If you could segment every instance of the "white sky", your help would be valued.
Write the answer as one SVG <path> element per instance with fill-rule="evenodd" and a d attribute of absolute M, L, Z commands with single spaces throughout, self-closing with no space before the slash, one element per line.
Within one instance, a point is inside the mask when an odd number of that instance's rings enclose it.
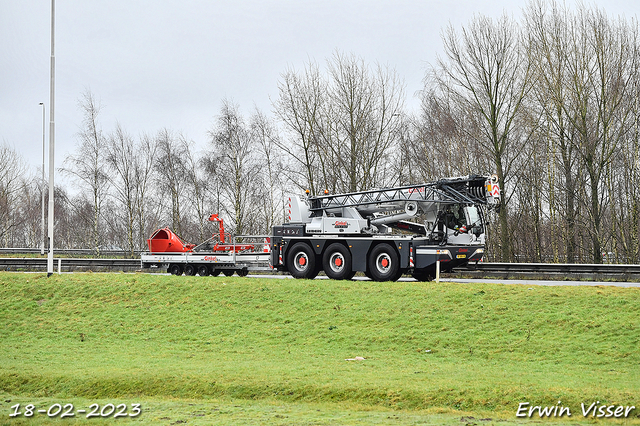
<path fill-rule="evenodd" d="M 78 143 L 76 135 L 83 119 L 77 103 L 85 89 L 90 89 L 102 105 L 101 122 L 104 131 L 111 131 L 117 121 L 132 135 L 153 134 L 164 127 L 183 134 L 195 141 L 199 150 L 207 148 L 207 134 L 225 96 L 239 104 L 246 116 L 256 106 L 271 116 L 271 100 L 278 98 L 277 83 L 281 73 L 289 66 L 299 69 L 311 58 L 322 64 L 336 50 L 355 54 L 371 64 L 378 62 L 393 67 L 405 81 L 408 109 L 415 111 L 419 105 L 413 94 L 420 89 L 427 66 L 442 52 L 441 30 L 450 22 L 456 26 L 467 23 L 476 12 L 497 18 L 504 11 L 519 19 L 526 0 L 421 0 L 233 0 L 221 1 L 193 0 L 56 0 L 56 98 L 55 111 L 56 133 L 56 168 Z M 21 153 L 34 170 L 42 161 L 42 101 L 46 107 L 46 144 L 49 140 L 50 0 L 0 0 L 0 142 L 9 144 Z M 637 16 L 640 9 L 638 0 L 600 0 L 594 3 L 612 15 Z"/>

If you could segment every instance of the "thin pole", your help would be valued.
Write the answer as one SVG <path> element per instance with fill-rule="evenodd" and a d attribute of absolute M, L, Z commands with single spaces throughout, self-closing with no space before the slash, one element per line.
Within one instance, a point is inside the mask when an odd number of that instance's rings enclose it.
<path fill-rule="evenodd" d="M 49 137 L 50 141 L 49 146 L 49 197 L 48 220 L 48 229 L 49 249 L 47 263 L 47 276 L 49 277 L 54 273 L 53 258 L 54 245 L 53 236 L 54 214 L 54 151 L 55 129 L 54 111 L 55 97 L 55 0 L 51 0 L 51 65 L 50 74 L 51 78 L 50 83 L 50 129 Z"/>
<path fill-rule="evenodd" d="M 43 119 L 42 126 L 42 179 L 39 186 L 41 191 L 42 200 L 41 201 L 41 255 L 44 255 L 45 251 L 45 185 L 46 182 L 45 177 L 45 106 L 43 102 L 41 102 Z"/>

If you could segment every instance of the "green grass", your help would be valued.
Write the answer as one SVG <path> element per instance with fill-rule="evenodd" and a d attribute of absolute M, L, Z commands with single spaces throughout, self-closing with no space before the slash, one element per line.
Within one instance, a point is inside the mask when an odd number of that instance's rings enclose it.
<path fill-rule="evenodd" d="M 282 410 L 296 413 L 288 424 L 323 424 L 319 415 L 297 416 L 316 403 L 333 421 L 326 424 L 359 424 L 346 414 L 369 413 L 368 425 L 391 416 L 424 416 L 426 423 L 419 423 L 416 417 L 404 424 L 442 424 L 445 418 L 463 425 L 459 419 L 468 413 L 514 421 L 519 401 L 550 407 L 560 401 L 580 419 L 580 403 L 594 402 L 640 406 L 640 289 L 605 287 L 554 287 L 511 285 L 398 282 L 390 283 L 161 276 L 142 274 L 67 274 L 48 278 L 43 274 L 1 273 L 0 282 L 0 397 L 25 404 L 37 397 L 55 404 L 82 398 L 90 400 L 152 401 L 170 411 L 192 400 L 211 411 L 215 405 L 245 408 L 237 412 L 283 415 Z M 216 421 L 240 424 L 239 418 L 219 416 Z M 0 422 L 11 404 L 0 404 Z M 272 418 L 273 422 L 287 424 L 286 418 Z M 446 417 L 439 420 L 427 420 L 440 413 Z M 365 361 L 344 361 L 361 355 Z M 279 411 L 266 408 L 280 405 L 287 407 Z M 632 422 L 640 423 L 636 409 Z"/>

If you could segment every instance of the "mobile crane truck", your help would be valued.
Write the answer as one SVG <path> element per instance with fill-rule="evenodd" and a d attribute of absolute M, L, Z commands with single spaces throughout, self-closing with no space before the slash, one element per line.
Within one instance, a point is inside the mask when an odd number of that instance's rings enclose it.
<path fill-rule="evenodd" d="M 280 226 L 274 226 L 267 250 L 257 255 L 254 247 L 239 251 L 234 242 L 226 254 L 211 252 L 198 252 L 197 246 L 182 244 L 180 253 L 155 253 L 149 242 L 150 253 L 142 254 L 142 267 L 161 264 L 174 274 L 207 275 L 221 271 L 237 271 L 240 276 L 251 270 L 269 270 L 263 265 L 268 258 L 270 268 L 289 273 L 296 278 L 314 279 L 321 270 L 331 279 L 350 279 L 358 272 L 362 272 L 371 279 L 377 281 L 396 281 L 401 275 L 409 273 L 420 282 L 434 279 L 438 260 L 443 272 L 481 260 L 484 254 L 487 210 L 499 208 L 500 194 L 497 176 L 471 176 L 446 178 L 429 183 L 332 195 L 307 196 L 292 196 L 288 198 L 287 222 Z"/>

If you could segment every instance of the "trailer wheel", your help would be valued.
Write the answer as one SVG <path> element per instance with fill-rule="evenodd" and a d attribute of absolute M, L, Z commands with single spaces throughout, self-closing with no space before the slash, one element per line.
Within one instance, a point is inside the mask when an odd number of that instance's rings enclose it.
<path fill-rule="evenodd" d="M 179 276 L 182 275 L 183 271 L 183 269 L 181 265 L 179 264 L 170 264 L 168 268 L 168 272 L 173 275 Z"/>
<path fill-rule="evenodd" d="M 220 269 L 214 269 L 211 271 L 211 275 L 215 277 L 219 276 L 219 275 L 221 271 Z"/>
<path fill-rule="evenodd" d="M 184 271 L 185 275 L 190 276 L 194 276 L 196 273 L 196 267 L 192 264 L 187 264 L 184 269 Z"/>
<path fill-rule="evenodd" d="M 235 271 L 230 269 L 226 269 L 222 271 L 225 276 L 229 277 L 233 275 Z"/>
<path fill-rule="evenodd" d="M 289 271 L 293 277 L 298 278 L 312 279 L 316 277 L 319 271 L 316 267 L 316 257 L 311 247 L 305 243 L 297 243 L 288 251 L 287 258 L 287 266 Z"/>
<path fill-rule="evenodd" d="M 207 265 L 202 264 L 198 266 L 197 271 L 199 276 L 208 276 L 210 273 L 209 269 Z"/>
<path fill-rule="evenodd" d="M 243 277 L 247 276 L 249 272 L 247 269 L 241 269 L 236 271 L 238 275 L 238 276 Z"/>
<path fill-rule="evenodd" d="M 398 254 L 394 248 L 388 244 L 383 243 L 377 245 L 371 250 L 368 262 L 369 264 L 369 273 L 371 274 L 371 278 L 376 281 L 396 281 L 401 276 L 402 272 L 400 269 Z"/>
<path fill-rule="evenodd" d="M 343 245 L 339 243 L 332 243 L 325 251 L 323 258 L 323 267 L 326 274 L 329 278 L 339 280 L 347 280 L 353 278 L 352 263 L 352 258 L 348 249 Z"/>

